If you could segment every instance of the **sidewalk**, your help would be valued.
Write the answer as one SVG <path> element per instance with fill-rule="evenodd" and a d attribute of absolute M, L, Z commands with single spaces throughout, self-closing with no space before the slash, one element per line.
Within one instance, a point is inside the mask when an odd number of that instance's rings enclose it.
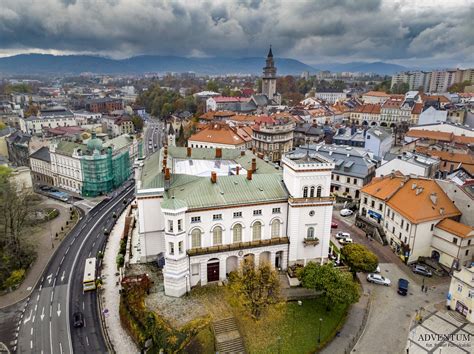
<path fill-rule="evenodd" d="M 105 319 L 107 333 L 115 351 L 119 353 L 138 353 L 140 352 L 131 338 L 128 334 L 122 327 L 120 322 L 119 307 L 120 302 L 119 285 L 116 284 L 119 282 L 119 276 L 117 276 L 116 257 L 120 247 L 120 242 L 125 222 L 125 217 L 130 206 L 125 211 L 118 219 L 108 238 L 102 265 L 101 275 L 103 282 L 102 289 L 99 296 L 103 308 L 103 312 L 107 312 Z"/>
<path fill-rule="evenodd" d="M 10 306 L 24 299 L 29 296 L 43 272 L 47 264 L 62 240 L 56 239 L 51 240 L 51 233 L 54 235 L 61 230 L 61 226 L 65 226 L 65 222 L 69 220 L 70 214 L 69 209 L 71 205 L 50 199 L 45 198 L 41 205 L 45 207 L 52 207 L 56 208 L 60 211 L 60 215 L 51 221 L 42 223 L 37 227 L 32 229 L 36 242 L 37 258 L 31 267 L 27 270 L 27 274 L 25 279 L 20 286 L 14 291 L 0 296 L 0 309 Z M 50 231 L 50 224 L 51 222 L 51 232 Z M 52 249 L 52 242 L 54 246 Z"/>
<path fill-rule="evenodd" d="M 367 289 L 364 289 L 358 302 L 352 305 L 347 316 L 346 321 L 340 331 L 340 337 L 337 336 L 320 352 L 326 354 L 341 353 L 349 353 L 352 348 L 355 344 L 360 336 L 363 332 L 365 327 L 364 318 L 367 312 L 370 298 L 370 294 Z"/>

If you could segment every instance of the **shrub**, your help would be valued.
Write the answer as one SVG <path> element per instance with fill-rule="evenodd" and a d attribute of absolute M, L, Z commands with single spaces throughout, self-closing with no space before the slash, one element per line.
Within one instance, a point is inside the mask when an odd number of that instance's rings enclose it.
<path fill-rule="evenodd" d="M 124 263 L 124 255 L 120 254 L 118 254 L 116 258 L 117 268 L 123 267 Z"/>

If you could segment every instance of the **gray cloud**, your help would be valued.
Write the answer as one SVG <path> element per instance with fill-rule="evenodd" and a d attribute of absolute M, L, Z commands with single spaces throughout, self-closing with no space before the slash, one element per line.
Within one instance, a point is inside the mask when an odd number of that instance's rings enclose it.
<path fill-rule="evenodd" d="M 300 59 L 309 63 L 362 60 L 388 60 L 422 65 L 428 61 L 430 65 L 473 64 L 474 36 L 471 23 L 474 16 L 474 5 L 468 0 L 436 1 L 345 0 L 290 1 L 286 0 L 230 0 L 210 1 L 184 0 L 180 1 L 136 0 L 2 0 L 0 15 L 0 54 L 13 54 L 32 51 L 62 53 L 92 53 L 120 58 L 141 54 L 197 56 L 263 56 L 270 42 L 274 47 L 276 55 Z"/>

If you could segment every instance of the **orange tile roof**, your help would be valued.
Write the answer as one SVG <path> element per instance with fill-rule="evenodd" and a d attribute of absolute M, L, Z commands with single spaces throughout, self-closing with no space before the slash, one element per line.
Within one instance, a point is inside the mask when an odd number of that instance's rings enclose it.
<path fill-rule="evenodd" d="M 415 148 L 418 152 L 422 152 L 427 154 L 431 156 L 439 157 L 441 160 L 453 162 L 458 162 L 460 163 L 474 165 L 474 156 L 469 154 L 457 153 L 450 152 L 446 151 L 430 150 L 426 148 L 420 147 Z"/>
<path fill-rule="evenodd" d="M 382 106 L 382 108 L 399 108 L 401 106 L 402 102 L 401 100 L 398 100 L 391 98 L 386 101 L 385 102 Z"/>
<path fill-rule="evenodd" d="M 377 177 L 372 179 L 372 181 L 361 189 L 361 193 L 366 193 L 372 196 L 382 200 L 386 200 L 397 191 L 400 187 L 405 178 L 400 172 L 392 174 L 382 177 Z"/>
<path fill-rule="evenodd" d="M 191 136 L 188 140 L 192 141 L 214 143 L 230 145 L 240 145 L 244 144 L 244 140 L 229 127 L 226 125 L 215 124 L 210 126 Z"/>
<path fill-rule="evenodd" d="M 418 114 L 418 115 L 422 113 L 423 109 L 423 106 L 425 106 L 421 103 L 415 103 L 414 107 L 412 109 L 412 114 Z"/>
<path fill-rule="evenodd" d="M 419 138 L 430 139 L 440 141 L 451 142 L 453 138 L 453 133 L 436 131 L 430 130 L 426 130 L 410 129 L 406 134 L 406 136 L 415 138 Z"/>
<path fill-rule="evenodd" d="M 417 224 L 439 219 L 442 217 L 454 217 L 462 214 L 437 183 L 433 180 L 418 178 L 411 178 L 387 201 L 387 206 L 395 210 L 413 223 Z M 431 198 L 431 194 L 436 194 L 436 202 L 434 203 Z M 418 188 L 422 188 L 421 192 L 417 194 Z"/>
<path fill-rule="evenodd" d="M 380 104 L 364 104 L 360 106 L 358 106 L 355 111 L 355 112 L 359 113 L 376 114 L 380 114 L 381 106 Z"/>
<path fill-rule="evenodd" d="M 386 201 L 387 206 L 395 210 L 413 223 L 417 224 L 423 222 L 439 219 L 442 217 L 454 217 L 462 214 L 434 180 L 404 176 L 399 173 L 395 173 L 382 177 L 374 178 L 371 183 L 362 188 L 361 192 L 371 195 L 373 197 Z M 436 193 L 436 205 L 431 199 L 431 193 Z M 417 189 L 421 187 L 421 193 L 417 194 Z"/>
<path fill-rule="evenodd" d="M 211 121 L 216 117 L 230 117 L 235 115 L 235 112 L 231 111 L 210 111 L 201 115 L 199 118 Z"/>
<path fill-rule="evenodd" d="M 386 92 L 376 91 L 370 91 L 368 92 L 363 94 L 363 96 L 367 96 L 382 97 L 390 97 L 390 94 L 384 93 Z"/>
<path fill-rule="evenodd" d="M 474 237 L 474 228 L 472 227 L 456 221 L 447 218 L 442 220 L 435 226 L 438 228 L 450 233 L 458 236 L 462 238 Z"/>
<path fill-rule="evenodd" d="M 462 144 L 474 144 L 474 137 L 463 136 L 455 135 L 453 140 L 455 143 Z"/>

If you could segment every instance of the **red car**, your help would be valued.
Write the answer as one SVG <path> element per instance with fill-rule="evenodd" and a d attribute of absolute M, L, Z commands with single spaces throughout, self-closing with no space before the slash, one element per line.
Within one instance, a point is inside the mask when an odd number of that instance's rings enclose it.
<path fill-rule="evenodd" d="M 331 224 L 331 228 L 338 228 L 338 224 L 334 221 L 332 221 Z"/>

